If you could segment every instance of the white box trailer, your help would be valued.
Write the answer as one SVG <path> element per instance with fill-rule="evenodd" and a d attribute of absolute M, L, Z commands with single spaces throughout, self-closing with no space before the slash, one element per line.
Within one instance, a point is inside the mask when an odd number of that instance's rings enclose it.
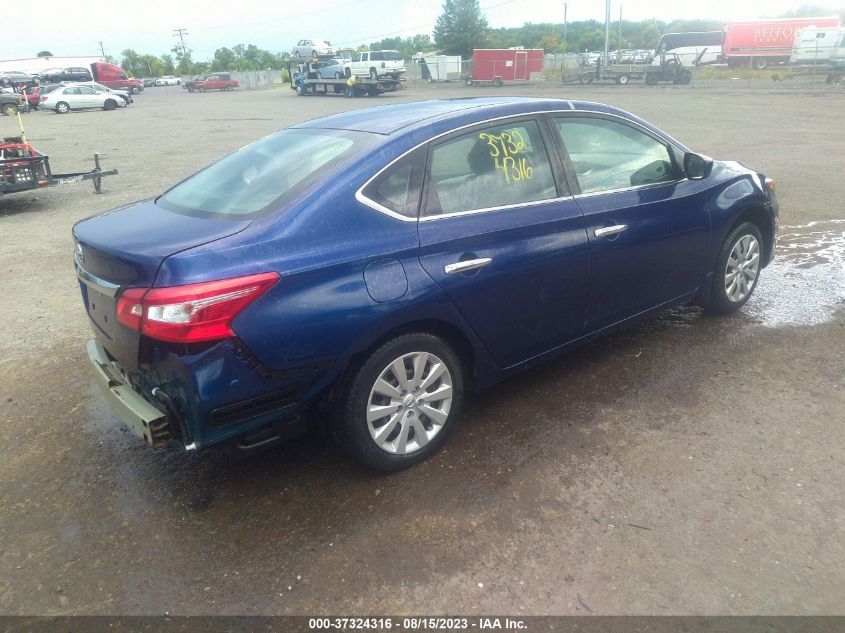
<path fill-rule="evenodd" d="M 460 56 L 440 55 L 424 55 L 416 61 L 422 65 L 423 61 L 428 71 L 428 75 L 422 73 L 423 78 L 430 82 L 437 81 L 460 80 L 462 73 L 462 61 Z"/>
<path fill-rule="evenodd" d="M 790 58 L 790 64 L 813 65 L 831 65 L 835 67 L 845 66 L 845 28 L 826 28 L 808 27 L 798 31 Z"/>

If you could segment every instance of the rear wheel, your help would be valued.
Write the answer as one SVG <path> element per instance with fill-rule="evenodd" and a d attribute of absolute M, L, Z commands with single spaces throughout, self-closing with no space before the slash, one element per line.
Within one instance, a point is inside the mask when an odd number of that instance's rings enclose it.
<path fill-rule="evenodd" d="M 369 70 L 369 77 L 374 80 L 378 80 L 378 73 L 376 69 L 377 68 L 371 67 Z"/>
<path fill-rule="evenodd" d="M 351 78 L 352 74 L 351 69 L 347 67 L 347 68 L 344 69 L 344 74 L 347 79 Z"/>
<path fill-rule="evenodd" d="M 653 73 L 651 74 L 647 74 L 645 78 L 645 83 L 648 85 L 655 85 L 658 83 L 659 79 L 657 74 Z"/>
<path fill-rule="evenodd" d="M 750 222 L 744 222 L 731 231 L 721 248 L 714 272 L 710 295 L 705 307 L 711 313 L 728 313 L 739 309 L 746 303 L 756 288 L 761 267 L 762 247 L 762 237 L 756 225 Z"/>
<path fill-rule="evenodd" d="M 429 457 L 441 447 L 460 409 L 463 389 L 463 371 L 458 357 L 445 341 L 427 333 L 412 333 L 396 337 L 380 347 L 367 358 L 349 382 L 340 401 L 339 438 L 343 447 L 351 452 L 354 457 L 369 467 L 383 471 L 394 471 L 409 467 Z"/>
<path fill-rule="evenodd" d="M 494 86 L 499 87 L 503 85 L 503 81 L 501 77 L 499 76 L 494 76 L 493 78 L 493 82 L 492 82 Z"/>
<path fill-rule="evenodd" d="M 227 84 L 225 88 L 226 91 L 230 91 L 234 90 L 234 86 L 230 84 Z"/>
<path fill-rule="evenodd" d="M 63 114 L 69 112 L 70 108 L 70 106 L 65 102 L 58 102 L 55 107 L 55 111 L 58 113 Z"/>
<path fill-rule="evenodd" d="M 617 78 L 617 83 L 620 85 L 626 85 L 629 83 L 630 79 L 628 75 L 625 74 L 621 75 Z"/>
<path fill-rule="evenodd" d="M 2 106 L 2 114 L 5 116 L 12 116 L 16 114 L 18 110 L 16 106 L 11 103 L 7 103 Z"/>

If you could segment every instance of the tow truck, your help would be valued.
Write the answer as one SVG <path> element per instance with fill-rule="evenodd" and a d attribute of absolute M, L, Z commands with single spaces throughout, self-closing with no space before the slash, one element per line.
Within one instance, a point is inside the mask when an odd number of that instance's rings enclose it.
<path fill-rule="evenodd" d="M 347 97 L 374 96 L 388 92 L 397 91 L 406 87 L 404 79 L 375 79 L 367 77 L 334 78 L 328 79 L 320 78 L 317 72 L 318 66 L 322 59 L 318 57 L 303 62 L 294 60 L 289 61 L 287 65 L 291 87 L 299 96 L 318 95 L 343 95 Z"/>

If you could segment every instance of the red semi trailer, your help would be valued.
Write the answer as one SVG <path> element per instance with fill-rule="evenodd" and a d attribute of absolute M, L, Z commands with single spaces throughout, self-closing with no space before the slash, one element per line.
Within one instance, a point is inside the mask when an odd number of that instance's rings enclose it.
<path fill-rule="evenodd" d="M 539 80 L 542 74 L 544 55 L 543 49 L 475 49 L 473 52 L 472 73 L 465 76 L 465 81 L 468 86 L 480 83 L 492 83 L 497 86 L 501 85 L 505 81 L 520 81 Z"/>
<path fill-rule="evenodd" d="M 755 68 L 763 69 L 770 65 L 789 61 L 795 39 L 799 30 L 807 27 L 836 28 L 841 25 L 838 17 L 815 17 L 813 18 L 803 18 L 749 21 L 728 23 L 725 28 L 722 50 L 722 60 L 734 67 L 751 63 Z"/>

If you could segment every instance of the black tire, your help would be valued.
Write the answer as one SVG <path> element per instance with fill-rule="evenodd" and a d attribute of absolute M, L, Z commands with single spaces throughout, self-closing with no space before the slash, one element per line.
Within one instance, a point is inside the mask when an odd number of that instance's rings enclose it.
<path fill-rule="evenodd" d="M 645 83 L 648 85 L 652 86 L 657 84 L 659 80 L 658 75 L 654 73 L 650 73 L 652 74 L 647 74 L 645 78 Z"/>
<path fill-rule="evenodd" d="M 492 82 L 495 87 L 500 87 L 503 85 L 503 81 L 501 77 L 499 76 L 494 76 Z"/>
<path fill-rule="evenodd" d="M 764 58 L 755 58 L 753 61 L 753 67 L 758 70 L 765 70 L 768 66 L 768 60 Z"/>
<path fill-rule="evenodd" d="M 136 86 L 134 86 L 130 88 L 130 94 L 135 95 L 139 94 L 141 89 Z"/>
<path fill-rule="evenodd" d="M 709 296 L 703 306 L 707 312 L 714 314 L 726 314 L 738 310 L 746 303 L 753 293 L 759 280 L 761 270 L 763 242 L 761 234 L 757 226 L 751 222 L 743 222 L 734 228 L 726 238 L 720 250 L 713 273 Z M 757 243 L 757 262 L 756 275 L 747 293 L 740 300 L 732 300 L 728 295 L 726 280 L 729 258 L 736 245 L 747 236 L 752 236 Z"/>
<path fill-rule="evenodd" d="M 55 111 L 60 114 L 64 114 L 70 112 L 70 105 L 65 102 L 58 102 L 55 107 Z"/>
<path fill-rule="evenodd" d="M 206 87 L 204 86 L 198 86 L 197 88 L 198 92 L 202 93 L 206 92 Z"/>
<path fill-rule="evenodd" d="M 471 86 L 475 83 L 474 82 L 472 75 L 467 75 L 465 78 L 465 83 L 467 86 Z"/>
<path fill-rule="evenodd" d="M 300 96 L 304 96 L 304 92 L 302 87 L 301 85 L 297 85 L 295 89 L 297 95 Z"/>
<path fill-rule="evenodd" d="M 414 465 L 426 459 L 440 449 L 459 414 L 463 391 L 463 368 L 457 355 L 445 341 L 428 333 L 409 333 L 394 338 L 380 346 L 361 364 L 346 383 L 337 405 L 338 419 L 337 435 L 342 447 L 348 450 L 354 458 L 369 468 L 385 472 L 397 471 Z M 394 361 L 415 352 L 423 352 L 436 356 L 444 365 L 451 383 L 451 402 L 444 421 L 437 432 L 423 446 L 402 454 L 389 452 L 377 444 L 370 431 L 367 420 L 367 410 L 370 403 L 371 392 L 380 376 Z M 402 410 L 407 412 L 408 428 L 408 442 L 412 441 L 410 428 L 421 423 L 428 430 L 436 428 L 431 419 L 419 412 L 414 419 L 412 410 L 423 411 L 412 405 L 402 405 Z M 438 389 L 442 387 L 441 377 L 426 389 Z M 422 369 L 424 377 L 432 370 L 433 365 L 425 365 Z M 409 371 L 414 372 L 413 366 L 408 364 Z M 401 429 L 401 423 L 393 427 Z M 441 407 L 446 406 L 441 400 Z"/>
<path fill-rule="evenodd" d="M 195 87 L 192 85 L 188 85 L 187 88 L 186 88 L 189 93 L 191 93 L 195 92 Z"/>
<path fill-rule="evenodd" d="M 232 91 L 234 90 L 234 86 L 230 84 L 227 84 L 225 88 L 225 91 Z"/>
<path fill-rule="evenodd" d="M 628 75 L 625 74 L 621 75 L 617 78 L 617 83 L 620 85 L 626 85 L 629 83 L 630 79 Z"/>
<path fill-rule="evenodd" d="M 2 114 L 5 116 L 12 116 L 16 114 L 18 110 L 17 106 L 11 103 L 7 103 L 2 106 Z"/>
<path fill-rule="evenodd" d="M 318 58 L 318 55 L 316 50 L 312 50 L 312 58 Z"/>
<path fill-rule="evenodd" d="M 692 79 L 692 75 L 690 72 L 686 71 L 681 74 L 679 81 L 681 85 L 687 85 L 691 83 Z"/>
<path fill-rule="evenodd" d="M 117 108 L 117 102 L 112 99 L 107 99 L 109 100 L 106 100 L 103 106 L 103 110 L 107 110 L 108 111 L 113 110 Z"/>
<path fill-rule="evenodd" d="M 351 69 L 347 67 L 347 68 L 344 69 L 344 75 L 347 79 L 351 78 L 352 74 L 352 73 Z"/>
<path fill-rule="evenodd" d="M 371 67 L 369 70 L 369 77 L 374 80 L 378 80 L 378 73 L 376 69 L 377 68 Z"/>

